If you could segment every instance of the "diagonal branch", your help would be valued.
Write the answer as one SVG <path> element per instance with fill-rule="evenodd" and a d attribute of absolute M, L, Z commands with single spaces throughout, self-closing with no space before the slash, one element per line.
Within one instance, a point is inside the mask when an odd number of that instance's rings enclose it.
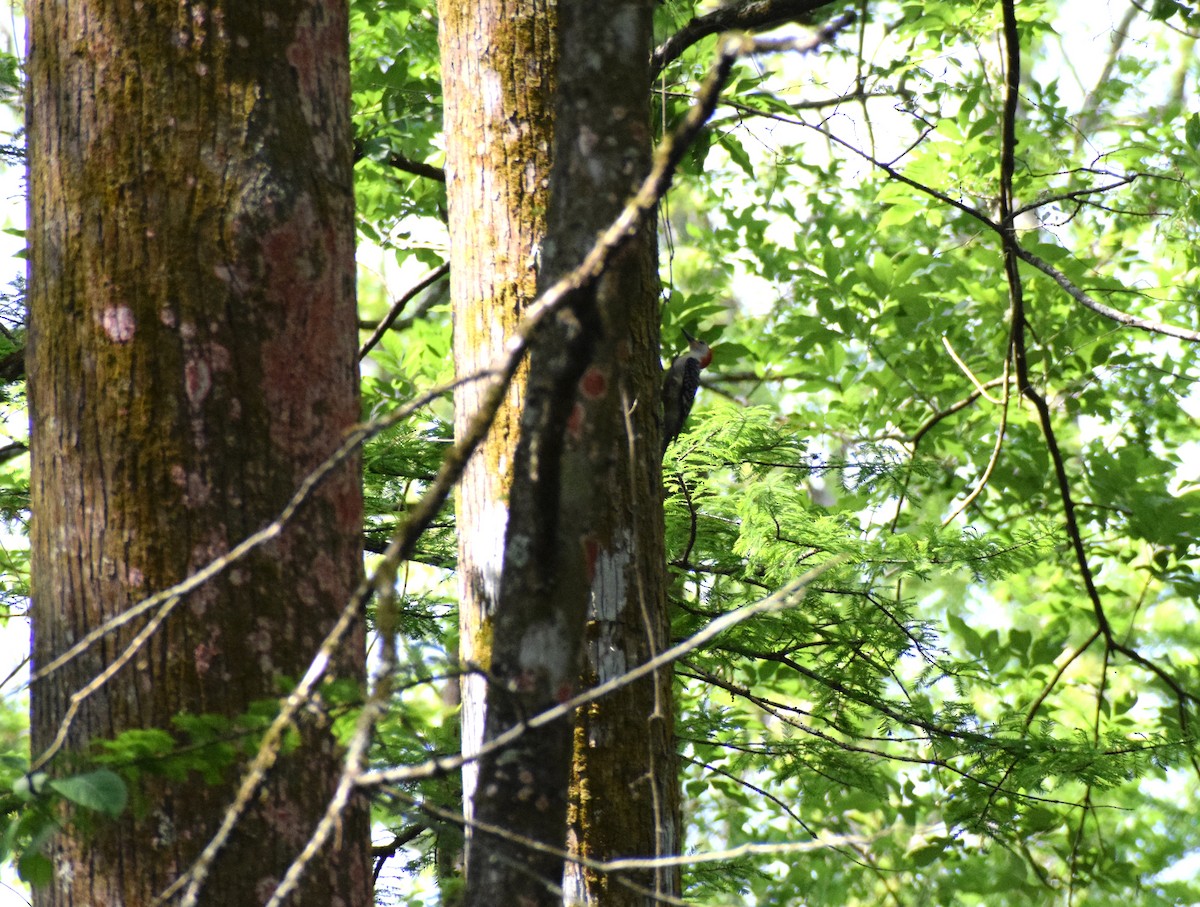
<path fill-rule="evenodd" d="M 420 780 L 444 774 L 507 746 L 528 730 L 556 721 L 576 710 L 675 662 L 687 654 L 703 647 L 728 630 L 752 618 L 785 610 L 800 603 L 807 591 L 821 575 L 847 562 L 850 556 L 841 553 L 829 559 L 769 596 L 753 604 L 723 614 L 692 636 L 618 676 L 532 717 L 485 743 L 478 752 L 467 756 L 459 754 L 432 759 L 418 766 L 405 766 L 367 771 L 360 778 L 360 787 L 365 789 Z"/>
<path fill-rule="evenodd" d="M 444 263 L 423 278 L 395 301 L 387 314 L 377 325 L 369 338 L 364 342 L 359 352 L 359 360 L 365 358 L 383 336 L 392 326 L 410 301 L 424 290 L 442 280 L 449 272 L 449 263 Z"/>
<path fill-rule="evenodd" d="M 1016 256 L 1044 273 L 1056 282 L 1067 294 L 1090 310 L 1117 323 L 1147 331 L 1194 342 L 1200 342 L 1200 332 L 1128 314 L 1100 303 L 1076 285 L 1060 271 L 1033 253 L 1018 245 L 1013 252 Z"/>
<path fill-rule="evenodd" d="M 650 78 L 655 79 L 662 69 L 680 57 L 688 48 L 707 37 L 725 32 L 763 30 L 792 21 L 806 22 L 816 11 L 831 5 L 830 0 L 743 0 L 721 7 L 708 14 L 694 18 L 652 52 Z"/>

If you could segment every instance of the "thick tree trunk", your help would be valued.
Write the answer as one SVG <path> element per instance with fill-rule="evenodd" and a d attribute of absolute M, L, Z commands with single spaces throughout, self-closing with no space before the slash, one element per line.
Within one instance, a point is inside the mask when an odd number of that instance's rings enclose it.
<path fill-rule="evenodd" d="M 538 254 L 545 230 L 552 135 L 553 74 L 555 69 L 554 0 L 440 0 L 438 6 L 444 94 L 455 364 L 458 377 L 478 374 L 496 360 L 536 292 Z M 460 662 L 486 667 L 490 662 L 491 617 L 497 604 L 509 494 L 525 376 L 520 370 L 488 436 L 466 468 L 456 499 L 459 557 Z M 465 754 L 477 752 L 483 737 L 485 681 L 477 672 L 462 679 L 462 747 Z M 461 432 L 478 408 L 482 382 L 463 384 L 455 394 L 456 430 Z M 478 765 L 471 761 L 463 769 L 464 809 L 469 816 Z"/>
<path fill-rule="evenodd" d="M 607 410 L 600 496 L 588 519 L 600 543 L 590 588 L 582 679 L 585 688 L 615 679 L 664 649 L 669 639 L 666 585 L 659 431 L 660 345 L 655 230 L 648 222 L 601 284 L 598 302 L 605 334 L 593 367 L 614 379 L 615 410 Z M 648 169 L 651 155 L 649 65 L 653 0 L 568 0 L 562 5 L 560 54 L 566 64 L 560 73 L 559 136 L 549 219 L 555 254 L 547 254 L 548 275 L 563 271 L 583 257 L 597 233 L 614 220 Z M 671 669 L 666 668 L 587 706 L 576 716 L 569 824 L 571 850 L 594 861 L 678 854 L 680 822 Z M 678 896 L 680 885 L 678 870 L 634 873 L 621 878 L 568 862 L 565 875 L 565 903 L 623 907 L 655 904 L 644 892 Z M 591 134 L 605 137 L 594 145 L 569 138 Z"/>
<path fill-rule="evenodd" d="M 180 5 L 134 0 L 31 0 L 26 8 L 29 26 L 29 379 L 32 426 L 32 557 L 35 672 L 93 629 L 150 594 L 182 580 L 276 516 L 303 477 L 331 451 L 358 415 L 346 3 L 342 0 L 214 0 Z M 355 462 L 327 481 L 284 536 L 187 597 L 134 659 L 85 702 L 55 772 L 86 759 L 89 744 L 133 728 L 167 728 L 180 712 L 236 717 L 301 676 L 360 575 L 361 495 Z M 51 843 L 56 879 L 34 895 L 39 906 L 145 905 L 191 863 L 221 818 L 238 776 L 172 782 L 142 765 L 144 789 L 136 793 L 138 808 L 85 837 L 65 831 Z M 206 905 L 253 905 L 266 899 L 326 805 L 341 766 L 326 717 L 313 710 L 302 722 L 300 747 L 284 756 L 216 864 L 201 898 Z M 295 904 L 353 906 L 371 903 L 367 811 L 357 807 L 344 819 L 338 853 L 320 856 Z M 71 696 L 115 660 L 140 624 L 109 636 L 32 686 L 34 755 L 53 740 Z M 365 657 L 360 633 L 341 653 L 340 675 L 361 680 Z"/>
<path fill-rule="evenodd" d="M 657 403 L 659 373 L 657 289 L 652 233 L 649 229 L 627 245 L 603 279 L 573 295 L 569 306 L 533 347 L 514 473 L 499 605 L 495 614 L 485 739 L 492 738 L 567 697 L 578 688 L 581 650 L 587 649 L 582 680 L 588 684 L 620 675 L 663 647 L 666 632 Z M 504 752 L 483 758 L 476 807 L 479 822 L 508 829 L 512 836 L 480 835 L 472 850 L 467 903 L 481 907 L 500 890 L 531 904 L 559 904 L 565 864 L 558 855 L 530 850 L 520 837 L 561 848 L 567 844 L 568 786 L 574 768 L 571 802 L 571 842 L 577 853 L 598 860 L 676 852 L 678 827 L 670 673 L 665 671 L 589 708 L 574 731 L 566 720 L 528 731 Z M 541 285 L 547 286 L 578 263 L 622 207 L 648 169 L 650 155 L 649 104 L 650 2 L 561 2 L 555 155 Z M 567 903 L 642 904 L 647 899 L 609 877 L 569 866 L 565 875 Z M 676 873 L 640 874 L 633 883 L 666 894 L 677 892 Z"/>

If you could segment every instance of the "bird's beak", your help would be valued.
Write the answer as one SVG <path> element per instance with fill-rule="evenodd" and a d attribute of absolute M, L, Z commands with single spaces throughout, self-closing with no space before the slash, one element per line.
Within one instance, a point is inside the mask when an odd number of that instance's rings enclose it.
<path fill-rule="evenodd" d="M 696 338 L 691 335 L 687 330 L 681 329 L 682 333 L 689 343 L 696 343 Z"/>

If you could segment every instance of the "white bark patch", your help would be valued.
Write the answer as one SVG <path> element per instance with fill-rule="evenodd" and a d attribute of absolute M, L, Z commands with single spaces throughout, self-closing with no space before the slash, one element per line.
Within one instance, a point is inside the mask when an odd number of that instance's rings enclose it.
<path fill-rule="evenodd" d="M 617 619 L 626 603 L 627 593 L 627 576 L 632 559 L 632 541 L 627 530 L 608 547 L 602 548 L 597 556 L 592 584 L 592 605 L 595 618 L 602 621 L 612 621 Z"/>
<path fill-rule="evenodd" d="M 470 575 L 463 574 L 461 581 L 474 587 L 462 593 L 465 599 L 470 591 L 490 614 L 499 599 L 508 511 L 502 502 L 493 502 L 479 512 L 474 525 L 468 529 L 467 544 L 472 552 L 473 562 Z M 481 674 L 469 673 L 460 679 L 460 694 L 463 705 L 461 712 L 461 747 L 464 755 L 472 756 L 478 753 L 482 745 L 484 734 L 487 681 Z M 462 773 L 465 808 L 469 817 L 479 772 L 477 761 L 463 764 Z M 468 634 L 461 641 L 461 653 L 466 660 L 479 657 Z M 507 468 L 502 462 L 500 472 Z"/>
<path fill-rule="evenodd" d="M 518 658 L 519 666 L 522 670 L 539 673 L 549 678 L 552 685 L 564 679 L 573 679 L 570 669 L 570 659 L 563 642 L 565 635 L 560 619 L 547 623 L 535 624 L 527 629 L 522 640 Z"/>
<path fill-rule="evenodd" d="M 626 529 L 609 547 L 600 551 L 596 560 L 591 592 L 592 615 L 596 622 L 596 636 L 591 652 L 598 681 L 602 683 L 625 674 L 629 666 L 623 646 L 619 644 L 615 630 L 618 622 L 623 619 L 641 619 L 624 615 L 626 608 L 638 607 L 635 590 L 631 593 L 628 583 L 633 555 L 632 534 Z"/>
<path fill-rule="evenodd" d="M 504 118 L 503 93 L 503 86 L 500 74 L 493 70 L 486 69 L 481 72 L 481 100 L 486 118 L 499 120 Z"/>
<path fill-rule="evenodd" d="M 484 708 L 487 686 L 486 677 L 473 673 L 465 675 L 461 678 L 461 694 L 464 706 L 461 712 L 462 751 L 464 756 L 471 757 L 478 753 L 482 745 L 485 723 L 485 712 Z M 464 802 L 469 818 L 479 775 L 478 761 L 471 761 L 463 765 L 462 772 L 464 795 Z"/>
<path fill-rule="evenodd" d="M 508 510 L 503 504 L 494 502 L 479 514 L 476 531 L 471 534 L 474 547 L 476 577 L 478 587 L 489 607 L 493 607 L 498 600 L 500 592 L 500 580 L 503 568 L 504 548 L 508 516 Z"/>

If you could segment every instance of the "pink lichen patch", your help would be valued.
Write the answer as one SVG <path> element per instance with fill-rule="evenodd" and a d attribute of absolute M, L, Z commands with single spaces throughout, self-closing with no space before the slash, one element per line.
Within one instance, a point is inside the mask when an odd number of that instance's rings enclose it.
<path fill-rule="evenodd" d="M 589 534 L 583 538 L 582 543 L 584 551 L 586 577 L 589 584 L 590 585 L 595 575 L 596 565 L 600 554 L 601 548 L 599 540 L 593 535 Z"/>
<path fill-rule="evenodd" d="M 580 437 L 585 418 L 585 409 L 581 402 L 576 401 L 568 418 L 566 428 L 568 436 L 573 439 L 577 439 Z"/>
<path fill-rule="evenodd" d="M 106 306 L 100 315 L 101 327 L 107 337 L 115 343 L 126 343 L 133 339 L 136 325 L 134 315 L 130 307 L 125 305 Z"/>
<path fill-rule="evenodd" d="M 130 566 L 127 571 L 127 580 L 129 587 L 134 589 L 141 588 L 145 583 L 145 577 L 142 571 L 135 566 Z"/>
<path fill-rule="evenodd" d="M 580 389 L 584 396 L 590 399 L 599 399 L 606 394 L 608 387 L 608 380 L 606 374 L 600 369 L 593 366 L 588 368 L 579 382 Z"/>
<path fill-rule="evenodd" d="M 206 674 L 211 667 L 213 661 L 221 652 L 220 648 L 214 644 L 201 642 L 194 648 L 194 662 L 198 676 Z"/>
<path fill-rule="evenodd" d="M 287 803 L 278 803 L 265 807 L 264 812 L 264 817 L 269 825 L 279 838 L 293 846 L 301 845 L 308 839 L 308 829 L 297 809 Z"/>
<path fill-rule="evenodd" d="M 341 431 L 357 416 L 354 400 L 353 363 L 353 298 L 352 293 L 353 251 L 349 236 L 336 225 L 321 222 L 309 197 L 299 198 L 290 217 L 262 236 L 260 248 L 266 275 L 264 285 L 265 317 L 272 319 L 275 328 L 262 348 L 263 388 L 272 417 L 271 442 L 301 459 L 309 452 L 315 461 L 333 450 Z"/>
<path fill-rule="evenodd" d="M 185 363 L 184 372 L 185 391 L 192 408 L 198 408 L 203 402 L 212 388 L 212 378 L 211 371 L 207 363 L 197 358 L 191 358 Z"/>

